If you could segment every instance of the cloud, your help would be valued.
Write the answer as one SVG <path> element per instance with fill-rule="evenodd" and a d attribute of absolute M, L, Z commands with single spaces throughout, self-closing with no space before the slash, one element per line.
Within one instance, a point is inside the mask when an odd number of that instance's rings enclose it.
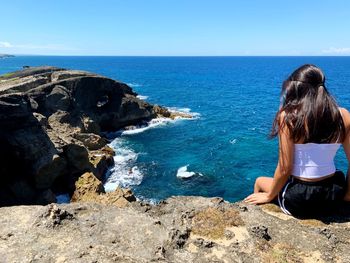
<path fill-rule="evenodd" d="M 29 53 L 42 54 L 50 54 L 66 52 L 70 53 L 74 52 L 79 51 L 77 48 L 69 47 L 65 45 L 59 44 L 45 44 L 47 43 L 42 44 L 22 43 L 18 44 L 14 44 L 4 41 L 0 41 L 0 49 L 5 48 L 9 50 L 6 52 L 11 52 L 25 54 Z"/>
<path fill-rule="evenodd" d="M 322 50 L 322 53 L 327 54 L 340 54 L 338 55 L 345 54 L 350 54 L 350 48 L 346 47 L 347 48 L 339 48 L 331 47 L 325 50 Z"/>
<path fill-rule="evenodd" d="M 0 48 L 12 48 L 13 46 L 11 43 L 7 42 L 0 42 Z"/>

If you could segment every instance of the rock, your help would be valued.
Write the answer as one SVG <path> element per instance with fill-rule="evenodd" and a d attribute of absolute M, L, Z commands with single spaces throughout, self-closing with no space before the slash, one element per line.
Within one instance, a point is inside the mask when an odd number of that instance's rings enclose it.
<path fill-rule="evenodd" d="M 37 197 L 36 203 L 40 205 L 44 205 L 52 203 L 56 203 L 57 201 L 56 196 L 52 191 L 51 189 L 47 189 L 40 193 Z"/>
<path fill-rule="evenodd" d="M 86 170 L 86 171 L 90 170 L 91 167 L 88 156 L 88 152 L 86 148 L 82 146 L 75 144 L 67 144 L 69 145 L 65 145 L 63 150 L 67 160 L 69 164 L 70 165 L 80 172 Z"/>
<path fill-rule="evenodd" d="M 51 204 L 44 208 L 44 210 L 38 217 L 34 224 L 36 226 L 43 226 L 47 228 L 53 228 L 61 225 L 63 220 L 71 220 L 74 218 L 72 214 L 67 211 L 60 208 L 56 205 L 55 204 Z"/>
<path fill-rule="evenodd" d="M 92 133 L 78 133 L 73 135 L 74 138 L 82 142 L 85 147 L 89 150 L 97 150 L 102 148 L 103 147 L 107 144 L 107 140 L 104 138 L 103 138 L 96 134 Z"/>
<path fill-rule="evenodd" d="M 172 119 L 181 118 L 190 119 L 194 117 L 190 114 L 183 112 L 175 111 L 171 111 L 166 108 L 162 107 L 158 105 L 154 105 L 153 107 L 153 111 L 156 116 L 159 117 L 163 117 Z"/>
<path fill-rule="evenodd" d="M 250 230 L 251 233 L 256 236 L 260 238 L 262 238 L 268 241 L 271 240 L 271 236 L 268 233 L 268 228 L 265 226 L 253 226 Z"/>
<path fill-rule="evenodd" d="M 101 130 L 99 125 L 94 121 L 92 120 L 88 117 L 83 117 L 83 127 L 82 132 L 89 133 L 100 134 Z"/>
<path fill-rule="evenodd" d="M 154 113 L 158 116 L 160 117 L 164 117 L 169 118 L 171 116 L 171 112 L 167 109 L 159 106 L 160 105 L 154 105 L 153 108 Z"/>
<path fill-rule="evenodd" d="M 0 205 L 19 204 L 35 204 L 37 200 L 51 202 L 54 197 L 49 195 L 44 198 L 44 193 L 56 192 L 73 194 L 76 180 L 85 172 L 91 172 L 101 179 L 109 166 L 113 164 L 113 153 L 105 150 L 98 153 L 88 153 L 103 148 L 108 141 L 101 136 L 104 132 L 113 131 L 131 125 L 136 125 L 156 117 L 152 105 L 137 98 L 131 88 L 125 84 L 93 73 L 46 66 L 44 67 L 27 67 L 22 70 L 2 75 L 0 81 L 0 170 L 3 183 L 0 187 Z M 26 186 L 26 191 L 20 192 L 17 182 Z"/>
<path fill-rule="evenodd" d="M 68 111 L 71 104 L 71 100 L 69 92 L 65 87 L 58 85 L 56 85 L 46 97 L 45 104 L 46 102 L 46 108 L 50 111 L 55 112 L 59 110 L 64 111 Z"/>
<path fill-rule="evenodd" d="M 130 189 L 123 189 L 118 187 L 114 192 L 105 193 L 105 191 L 102 182 L 91 173 L 85 173 L 79 178 L 75 184 L 75 190 L 71 199 L 72 202 L 88 202 L 99 203 L 107 205 L 113 205 L 119 207 L 124 207 L 128 206 L 130 202 L 134 202 L 137 200 L 133 194 Z"/>
<path fill-rule="evenodd" d="M 172 197 L 156 205 L 148 205 L 147 211 L 142 208 L 146 205 L 137 201 L 121 208 L 116 206 L 88 203 L 74 203 L 62 205 L 1 207 L 0 214 L 0 253 L 4 262 L 28 262 L 32 261 L 47 262 L 62 260 L 69 262 L 175 262 L 332 262 L 350 262 L 350 255 L 348 247 L 349 237 L 349 220 L 328 222 L 326 226 L 321 227 L 302 224 L 300 220 L 293 218 L 285 220 L 267 213 L 260 206 L 249 206 L 246 212 L 238 208 L 246 205 L 242 203 L 231 204 L 226 202 L 218 202 L 215 198 L 193 197 Z M 212 224 L 218 229 L 223 228 L 225 232 L 230 231 L 235 234 L 229 238 L 225 235 L 208 235 L 208 229 L 199 233 L 197 228 L 201 226 L 205 228 Z M 263 236 L 267 233 L 274 238 L 267 241 Z M 208 218 L 208 224 L 203 220 Z M 337 242 L 332 241 L 335 236 Z"/>
<path fill-rule="evenodd" d="M 39 113 L 35 112 L 34 111 L 33 115 L 38 121 L 40 125 L 44 127 L 48 127 L 48 122 L 47 118 L 43 115 Z"/>
<path fill-rule="evenodd" d="M 107 154 L 109 153 L 104 153 L 101 151 L 95 151 L 90 153 L 90 162 L 93 166 L 94 170 L 93 171 L 95 176 L 101 181 L 104 175 L 107 171 L 109 167 L 111 167 L 114 163 L 113 155 Z"/>
<path fill-rule="evenodd" d="M 78 202 L 76 201 L 87 202 L 98 202 L 97 199 L 99 199 L 99 194 L 105 192 L 102 182 L 95 177 L 92 173 L 88 172 L 81 175 L 77 181 L 76 180 L 75 186 L 75 190 L 71 199 L 72 202 Z"/>
<path fill-rule="evenodd" d="M 65 174 L 67 169 L 67 163 L 66 159 L 56 154 L 52 157 L 52 161 L 47 164 L 44 166 L 42 166 L 35 177 L 35 185 L 37 189 L 46 189 L 50 188 L 56 179 L 57 178 Z"/>

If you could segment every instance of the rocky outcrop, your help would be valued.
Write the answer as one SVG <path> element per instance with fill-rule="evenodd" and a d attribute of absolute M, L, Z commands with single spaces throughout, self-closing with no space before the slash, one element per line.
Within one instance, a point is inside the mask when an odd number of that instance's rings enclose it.
<path fill-rule="evenodd" d="M 167 116 L 167 110 L 150 104 L 137 98 L 131 88 L 125 84 L 102 76 L 87 72 L 74 70 L 69 70 L 53 67 L 30 67 L 23 70 L 10 73 L 0 76 L 0 206 L 7 205 L 45 203 L 54 201 L 54 193 L 68 193 L 72 195 L 75 190 L 75 183 L 82 174 L 90 172 L 100 181 L 108 167 L 113 164 L 113 151 L 106 150 L 107 140 L 101 136 L 103 132 L 114 131 L 123 127 L 137 124 L 160 116 L 163 109 L 163 113 Z"/>
<path fill-rule="evenodd" d="M 1 260 L 6 262 L 204 262 L 312 262 L 350 262 L 349 242 L 349 213 L 337 218 L 324 218 L 320 220 L 299 220 L 283 214 L 274 205 L 252 206 L 241 203 L 228 203 L 219 198 L 187 197 L 172 197 L 155 206 L 139 202 L 132 202 L 127 207 L 119 208 L 115 206 L 86 203 L 73 203 L 66 205 L 30 206 L 4 207 L 0 209 L 0 250 Z"/>
<path fill-rule="evenodd" d="M 14 57 L 14 55 L 4 54 L 0 54 L 0 59 L 3 58 Z"/>

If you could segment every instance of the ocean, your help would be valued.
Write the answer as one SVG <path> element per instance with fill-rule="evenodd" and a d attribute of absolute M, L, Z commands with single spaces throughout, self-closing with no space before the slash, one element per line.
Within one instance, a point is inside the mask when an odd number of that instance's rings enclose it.
<path fill-rule="evenodd" d="M 115 165 L 109 173 L 105 183 L 106 190 L 113 191 L 117 186 L 130 187 L 138 198 L 153 202 L 157 202 L 172 195 L 198 195 L 211 197 L 217 196 L 229 201 L 237 201 L 252 192 L 255 178 L 259 176 L 272 176 L 276 167 L 278 146 L 277 140 L 268 138 L 272 122 L 279 105 L 279 95 L 282 82 L 292 71 L 302 64 L 311 63 L 321 67 L 327 76 L 326 85 L 341 106 L 350 109 L 350 57 L 86 57 L 42 56 L 19 56 L 11 58 L 0 59 L 0 74 L 20 69 L 25 65 L 31 66 L 46 65 L 91 71 L 127 83 L 143 98 L 152 103 L 191 113 L 195 118 L 171 121 L 164 119 L 153 121 L 149 127 L 111 135 L 111 146 L 116 150 Z M 343 149 L 336 156 L 336 166 L 346 172 L 347 164 Z"/>

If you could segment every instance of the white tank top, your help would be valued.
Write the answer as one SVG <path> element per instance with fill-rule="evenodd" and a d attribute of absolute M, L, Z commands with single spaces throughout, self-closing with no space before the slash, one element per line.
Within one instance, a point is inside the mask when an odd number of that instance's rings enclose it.
<path fill-rule="evenodd" d="M 299 177 L 313 179 L 322 177 L 334 173 L 336 170 L 334 163 L 334 159 L 335 155 L 341 144 L 339 143 L 320 144 L 312 143 L 308 143 L 304 144 L 295 144 L 294 155 L 294 159 L 293 166 L 292 175 Z"/>

